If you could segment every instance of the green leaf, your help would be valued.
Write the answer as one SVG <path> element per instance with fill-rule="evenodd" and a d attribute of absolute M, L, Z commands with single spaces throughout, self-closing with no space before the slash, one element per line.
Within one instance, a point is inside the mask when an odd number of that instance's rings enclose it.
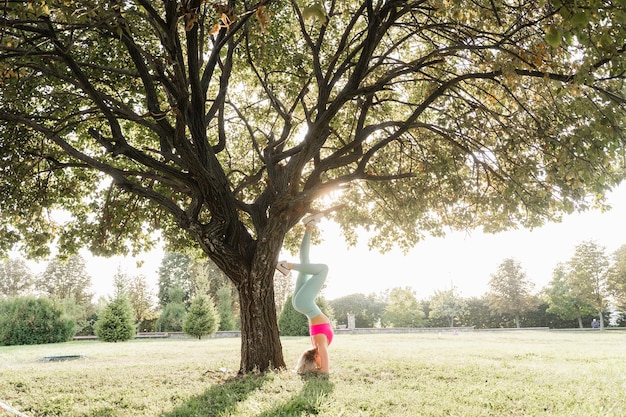
<path fill-rule="evenodd" d="M 583 27 L 587 25 L 590 21 L 590 17 L 586 11 L 575 13 L 570 22 L 574 26 L 579 27 Z"/>
<path fill-rule="evenodd" d="M 553 25 L 548 30 L 545 36 L 545 39 L 548 44 L 549 45 L 555 48 L 559 47 L 562 39 L 562 29 L 559 25 L 558 27 Z"/>

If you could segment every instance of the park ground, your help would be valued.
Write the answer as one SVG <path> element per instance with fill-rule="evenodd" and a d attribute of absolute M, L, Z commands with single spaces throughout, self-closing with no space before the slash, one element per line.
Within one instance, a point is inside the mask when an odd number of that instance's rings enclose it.
<path fill-rule="evenodd" d="M 460 417 L 515 416 L 622 417 L 626 415 L 626 331 L 517 331 L 367 335 L 338 335 L 331 346 L 332 372 L 328 378 L 301 378 L 291 370 L 237 377 L 240 347 L 238 338 L 163 340 L 137 340 L 121 343 L 86 341 L 47 345 L 0 347 L 0 400 L 31 417 L 44 416 L 162 417 L 221 416 L 261 417 L 286 416 L 354 417 L 359 416 L 456 416 Z M 309 341 L 304 337 L 287 337 L 282 339 L 286 361 L 292 366 Z M 79 357 L 66 361 L 44 360 L 65 355 Z"/>

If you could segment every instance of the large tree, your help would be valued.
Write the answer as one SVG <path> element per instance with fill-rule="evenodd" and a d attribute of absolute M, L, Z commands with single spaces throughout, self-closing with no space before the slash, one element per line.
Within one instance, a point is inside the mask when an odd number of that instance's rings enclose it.
<path fill-rule="evenodd" d="M 603 0 L 559 1 L 333 0 L 313 4 L 299 0 L 269 0 L 253 3 L 230 0 L 223 3 L 194 0 L 40 0 L 36 2 L 2 2 L 0 8 L 0 138 L 1 199 L 0 248 L 7 249 L 18 242 L 29 255 L 45 255 L 53 238 L 65 252 L 85 246 L 102 255 L 143 249 L 152 245 L 155 228 L 171 247 L 197 245 L 232 280 L 240 296 L 242 331 L 241 371 L 285 366 L 274 309 L 273 272 L 281 246 L 297 241 L 297 230 L 288 234 L 307 212 L 342 203 L 346 209 L 333 214 L 348 236 L 360 225 L 375 231 L 371 244 L 386 250 L 393 244 L 408 248 L 427 233 L 441 234 L 446 226 L 465 228 L 481 225 L 493 232 L 518 224 L 531 227 L 570 211 L 587 207 L 623 178 L 624 77 L 624 7 Z M 64 207 L 72 219 L 61 224 L 48 211 Z"/>

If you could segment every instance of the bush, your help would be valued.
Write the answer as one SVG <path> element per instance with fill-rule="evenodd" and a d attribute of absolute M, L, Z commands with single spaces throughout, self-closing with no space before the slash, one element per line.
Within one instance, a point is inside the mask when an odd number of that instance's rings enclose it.
<path fill-rule="evenodd" d="M 192 301 L 189 312 L 187 314 L 184 320 L 183 328 L 184 332 L 199 339 L 204 335 L 214 334 L 217 330 L 219 325 L 219 316 L 213 303 L 205 297 L 199 296 Z"/>
<path fill-rule="evenodd" d="M 74 321 L 64 317 L 60 309 L 56 308 L 51 301 L 45 298 L 21 297 L 0 302 L 0 345 L 23 345 L 65 342 L 73 337 L 75 326 Z"/>
<path fill-rule="evenodd" d="M 128 300 L 123 297 L 117 297 L 107 304 L 99 315 L 98 319 L 95 325 L 95 333 L 98 338 L 107 342 L 112 342 L 125 341 L 134 338 L 135 332 L 134 320 L 131 306 Z"/>

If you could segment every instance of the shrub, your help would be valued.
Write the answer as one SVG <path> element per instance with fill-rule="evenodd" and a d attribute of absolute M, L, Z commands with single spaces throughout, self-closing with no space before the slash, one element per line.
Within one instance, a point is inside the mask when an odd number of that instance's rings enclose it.
<path fill-rule="evenodd" d="M 187 314 L 184 320 L 183 328 L 184 332 L 199 339 L 204 335 L 214 334 L 217 330 L 219 325 L 219 316 L 214 305 L 210 300 L 203 296 L 198 296 L 192 301 L 189 312 Z"/>
<path fill-rule="evenodd" d="M 0 345 L 22 345 L 65 342 L 73 337 L 75 325 L 74 321 L 63 316 L 61 310 L 54 306 L 52 302 L 46 298 L 20 297 L 0 302 Z"/>
<path fill-rule="evenodd" d="M 132 308 L 128 300 L 124 297 L 117 297 L 108 303 L 101 312 L 95 325 L 95 333 L 98 338 L 107 342 L 114 342 L 130 340 L 134 337 L 135 333 L 134 319 L 132 312 Z"/>

